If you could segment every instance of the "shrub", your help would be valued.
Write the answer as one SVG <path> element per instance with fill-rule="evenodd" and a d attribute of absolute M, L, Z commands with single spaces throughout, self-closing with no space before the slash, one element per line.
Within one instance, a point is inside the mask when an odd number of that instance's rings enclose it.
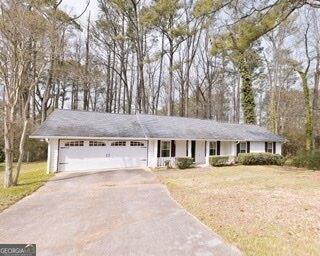
<path fill-rule="evenodd" d="M 281 155 L 268 153 L 241 153 L 243 154 L 239 154 L 237 159 L 238 163 L 245 165 L 283 165 L 284 161 L 284 159 Z"/>
<path fill-rule="evenodd" d="M 186 169 L 192 166 L 193 164 L 193 158 L 189 157 L 180 157 L 176 158 L 176 164 L 177 168 L 182 169 Z"/>
<path fill-rule="evenodd" d="M 311 170 L 320 170 L 320 151 L 310 151 L 308 152 L 304 152 L 300 153 L 292 159 L 292 165 L 298 167 L 303 167 L 307 168 Z"/>
<path fill-rule="evenodd" d="M 0 163 L 4 162 L 5 160 L 5 154 L 3 150 L 1 148 L 0 151 Z"/>
<path fill-rule="evenodd" d="M 227 156 L 210 156 L 209 158 L 209 162 L 211 166 L 216 166 L 216 167 L 228 165 L 229 157 Z"/>

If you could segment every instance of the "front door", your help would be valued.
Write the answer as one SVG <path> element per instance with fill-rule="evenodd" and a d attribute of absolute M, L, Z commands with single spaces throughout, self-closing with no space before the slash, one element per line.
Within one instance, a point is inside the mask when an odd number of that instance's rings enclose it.
<path fill-rule="evenodd" d="M 194 162 L 195 162 L 195 158 L 196 146 L 196 141 L 192 140 L 191 143 L 191 156 Z"/>
<path fill-rule="evenodd" d="M 205 162 L 205 141 L 201 141 L 199 140 L 197 141 L 196 142 L 196 147 L 195 162 L 198 164 L 204 164 Z"/>

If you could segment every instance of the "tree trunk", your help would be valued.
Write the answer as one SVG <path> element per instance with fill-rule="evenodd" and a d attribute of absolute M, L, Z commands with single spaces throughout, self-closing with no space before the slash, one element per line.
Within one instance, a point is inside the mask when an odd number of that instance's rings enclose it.
<path fill-rule="evenodd" d="M 303 72 L 299 72 L 303 88 L 304 97 L 305 111 L 305 127 L 306 145 L 306 150 L 309 151 L 313 149 L 313 119 L 312 106 L 310 94 L 310 90 L 308 86 L 308 81 L 307 74 Z"/>
<path fill-rule="evenodd" d="M 252 74 L 243 54 L 240 54 L 240 55 L 237 61 L 237 64 L 241 78 L 241 105 L 244 115 L 244 119 L 245 123 L 250 124 L 255 124 L 256 122 L 255 107 L 254 94 L 252 86 Z"/>
<path fill-rule="evenodd" d="M 27 129 L 28 125 L 28 120 L 24 115 L 24 121 L 22 134 L 20 138 L 19 149 L 19 156 L 16 169 L 16 174 L 13 181 L 13 185 L 17 185 L 18 183 L 18 179 L 20 174 L 21 166 L 23 159 L 25 151 L 25 146 Z"/>
<path fill-rule="evenodd" d="M 13 154 L 12 150 L 13 142 L 12 144 L 13 139 L 12 122 L 12 116 L 13 114 L 9 107 L 5 105 L 4 128 L 4 132 L 5 152 L 5 164 L 4 183 L 4 187 L 8 187 L 12 186 L 13 182 L 12 178 L 13 166 Z"/>
<path fill-rule="evenodd" d="M 173 59 L 174 55 L 173 44 L 173 40 L 171 39 L 169 39 L 170 50 L 169 51 L 169 79 L 168 96 L 168 100 L 167 104 L 168 104 L 167 114 L 168 116 L 172 116 L 173 114 Z"/>
<path fill-rule="evenodd" d="M 315 73 L 314 93 L 313 94 L 313 120 L 320 120 L 320 111 L 319 100 L 320 80 L 320 57 L 318 53 L 317 57 L 317 61 Z M 319 138 L 320 140 L 320 126 L 319 122 L 315 122 L 317 123 L 314 123 L 314 141 Z M 313 144 L 317 147 L 320 147 L 317 143 Z"/>
<path fill-rule="evenodd" d="M 87 33 L 86 42 L 85 47 L 86 45 L 85 60 L 85 81 L 83 91 L 83 109 L 85 110 L 89 110 L 90 93 L 89 70 L 89 59 L 90 41 L 90 12 L 89 14 L 87 24 Z"/>
<path fill-rule="evenodd" d="M 158 107 L 159 105 L 160 91 L 162 80 L 163 63 L 164 53 L 164 36 L 162 33 L 161 46 L 161 55 L 159 71 L 159 75 L 157 87 L 155 102 L 155 112 L 152 114 L 157 114 Z"/>

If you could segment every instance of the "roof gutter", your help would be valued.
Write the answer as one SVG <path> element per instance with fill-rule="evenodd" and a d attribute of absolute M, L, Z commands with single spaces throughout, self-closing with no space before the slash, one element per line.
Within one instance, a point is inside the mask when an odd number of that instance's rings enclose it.
<path fill-rule="evenodd" d="M 237 139 L 231 140 L 233 139 L 212 138 L 204 139 L 205 138 L 198 139 L 200 138 L 158 138 L 138 137 L 98 137 L 78 136 L 44 136 L 32 135 L 28 137 L 34 139 L 74 139 L 95 140 L 93 139 L 100 140 L 180 140 L 184 141 L 188 140 L 207 141 L 219 141 L 234 142 L 239 143 L 243 141 L 260 142 L 277 142 L 282 143 L 286 141 L 284 140 L 257 140 L 247 139 L 241 140 Z"/>

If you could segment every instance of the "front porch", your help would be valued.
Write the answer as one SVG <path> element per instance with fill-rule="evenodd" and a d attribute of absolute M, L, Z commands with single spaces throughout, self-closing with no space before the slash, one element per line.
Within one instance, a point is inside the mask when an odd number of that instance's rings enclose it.
<path fill-rule="evenodd" d="M 153 156 L 157 156 L 155 160 L 152 167 L 159 167 L 168 165 L 174 166 L 177 157 L 189 157 L 193 158 L 196 165 L 209 165 L 209 156 L 213 156 L 217 155 L 224 156 L 237 156 L 237 142 L 229 141 L 224 141 L 190 140 L 158 140 L 153 142 L 153 149 L 154 153 Z"/>

